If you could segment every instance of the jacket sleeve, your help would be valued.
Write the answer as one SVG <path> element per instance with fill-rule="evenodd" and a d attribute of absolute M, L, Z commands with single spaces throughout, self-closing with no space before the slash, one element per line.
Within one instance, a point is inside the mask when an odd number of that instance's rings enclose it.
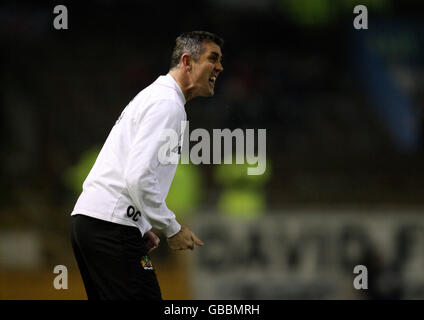
<path fill-rule="evenodd" d="M 125 171 L 125 182 L 130 195 L 137 208 L 142 212 L 153 227 L 162 231 L 167 237 L 171 237 L 181 229 L 180 225 L 176 220 L 175 214 L 167 208 L 165 201 L 162 194 L 157 174 L 158 167 L 164 165 L 159 162 L 158 153 L 165 142 L 160 140 L 165 130 L 173 129 L 178 134 L 180 131 L 181 123 L 184 119 L 184 114 L 176 102 L 169 100 L 161 100 L 154 103 L 136 124 L 137 127 L 135 136 L 131 144 Z M 169 170 L 173 170 L 172 166 Z"/>

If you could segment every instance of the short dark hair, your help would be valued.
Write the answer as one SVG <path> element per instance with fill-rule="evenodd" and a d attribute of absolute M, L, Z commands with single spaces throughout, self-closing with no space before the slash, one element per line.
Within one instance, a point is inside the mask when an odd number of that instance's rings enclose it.
<path fill-rule="evenodd" d="M 181 57 L 184 53 L 189 53 L 192 58 L 196 61 L 198 60 L 203 50 L 203 42 L 212 42 L 218 45 L 222 51 L 224 42 L 222 38 L 212 33 L 204 31 L 190 31 L 182 34 L 176 38 L 176 43 L 172 53 L 171 64 L 170 69 L 177 67 L 180 61 Z"/>

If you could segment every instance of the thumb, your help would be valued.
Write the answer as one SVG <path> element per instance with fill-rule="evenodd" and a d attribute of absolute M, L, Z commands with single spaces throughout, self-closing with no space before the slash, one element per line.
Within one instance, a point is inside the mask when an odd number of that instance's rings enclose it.
<path fill-rule="evenodd" d="M 203 246 L 204 244 L 192 231 L 192 239 L 194 242 L 196 244 L 200 246 Z"/>

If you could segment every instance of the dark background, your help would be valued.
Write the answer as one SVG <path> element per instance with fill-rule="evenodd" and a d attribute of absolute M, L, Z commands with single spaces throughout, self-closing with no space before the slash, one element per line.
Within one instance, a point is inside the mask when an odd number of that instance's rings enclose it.
<path fill-rule="evenodd" d="M 53 261 L 60 253 L 52 246 L 67 240 L 54 240 L 66 230 L 70 214 L 78 194 L 67 186 L 64 176 L 67 169 L 77 164 L 82 154 L 94 146 L 101 146 L 122 110 L 135 95 L 159 76 L 167 73 L 175 38 L 184 31 L 206 30 L 224 37 L 223 60 L 224 72 L 219 76 L 214 98 L 198 98 L 185 105 L 191 128 L 267 129 L 267 157 L 270 164 L 270 176 L 264 188 L 267 209 L 274 211 L 293 206 L 353 205 L 419 207 L 424 203 L 423 125 L 424 33 L 424 5 L 418 1 L 292 1 L 288 0 L 149 2 L 107 0 L 86 2 L 58 1 L 41 3 L 5 1 L 0 6 L 1 71 L 0 84 L 0 200 L 0 223 L 3 229 L 35 228 L 42 233 L 45 245 L 43 250 L 46 261 Z M 198 212 L 213 209 L 221 187 L 213 178 L 214 166 L 200 165 L 206 194 Z M 368 6 L 368 30 L 355 30 L 353 8 L 357 3 Z M 68 8 L 68 30 L 55 30 L 53 8 L 60 3 Z"/>

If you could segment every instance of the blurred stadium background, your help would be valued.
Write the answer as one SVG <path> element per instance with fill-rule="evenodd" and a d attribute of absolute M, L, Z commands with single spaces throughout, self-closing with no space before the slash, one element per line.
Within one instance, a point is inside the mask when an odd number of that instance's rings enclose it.
<path fill-rule="evenodd" d="M 190 253 L 170 253 L 165 243 L 152 255 L 165 299 L 424 299 L 424 138 L 424 105 L 422 85 L 424 78 L 424 5 L 418 1 L 373 0 L 229 0 L 139 4 L 135 1 L 98 1 L 89 2 L 51 1 L 43 5 L 24 1 L 17 3 L 6 1 L 0 5 L 1 71 L 0 155 L 0 299 L 86 299 L 68 239 L 70 214 L 90 165 L 121 111 L 138 92 L 168 70 L 173 41 L 182 31 L 207 30 L 221 35 L 226 40 L 223 63 L 225 70 L 218 79 L 215 98 L 194 100 L 186 106 L 191 130 L 198 128 L 266 128 L 268 169 L 264 176 L 249 178 L 236 165 L 180 165 L 167 202 L 185 224 L 192 226 L 206 245 Z M 55 30 L 53 8 L 59 4 L 67 5 L 69 30 Z M 357 3 L 368 7 L 368 30 L 355 30 L 353 8 Z M 368 268 L 368 290 L 355 290 L 353 268 L 360 263 Z M 68 290 L 54 290 L 55 265 L 67 265 L 69 275 Z"/>

